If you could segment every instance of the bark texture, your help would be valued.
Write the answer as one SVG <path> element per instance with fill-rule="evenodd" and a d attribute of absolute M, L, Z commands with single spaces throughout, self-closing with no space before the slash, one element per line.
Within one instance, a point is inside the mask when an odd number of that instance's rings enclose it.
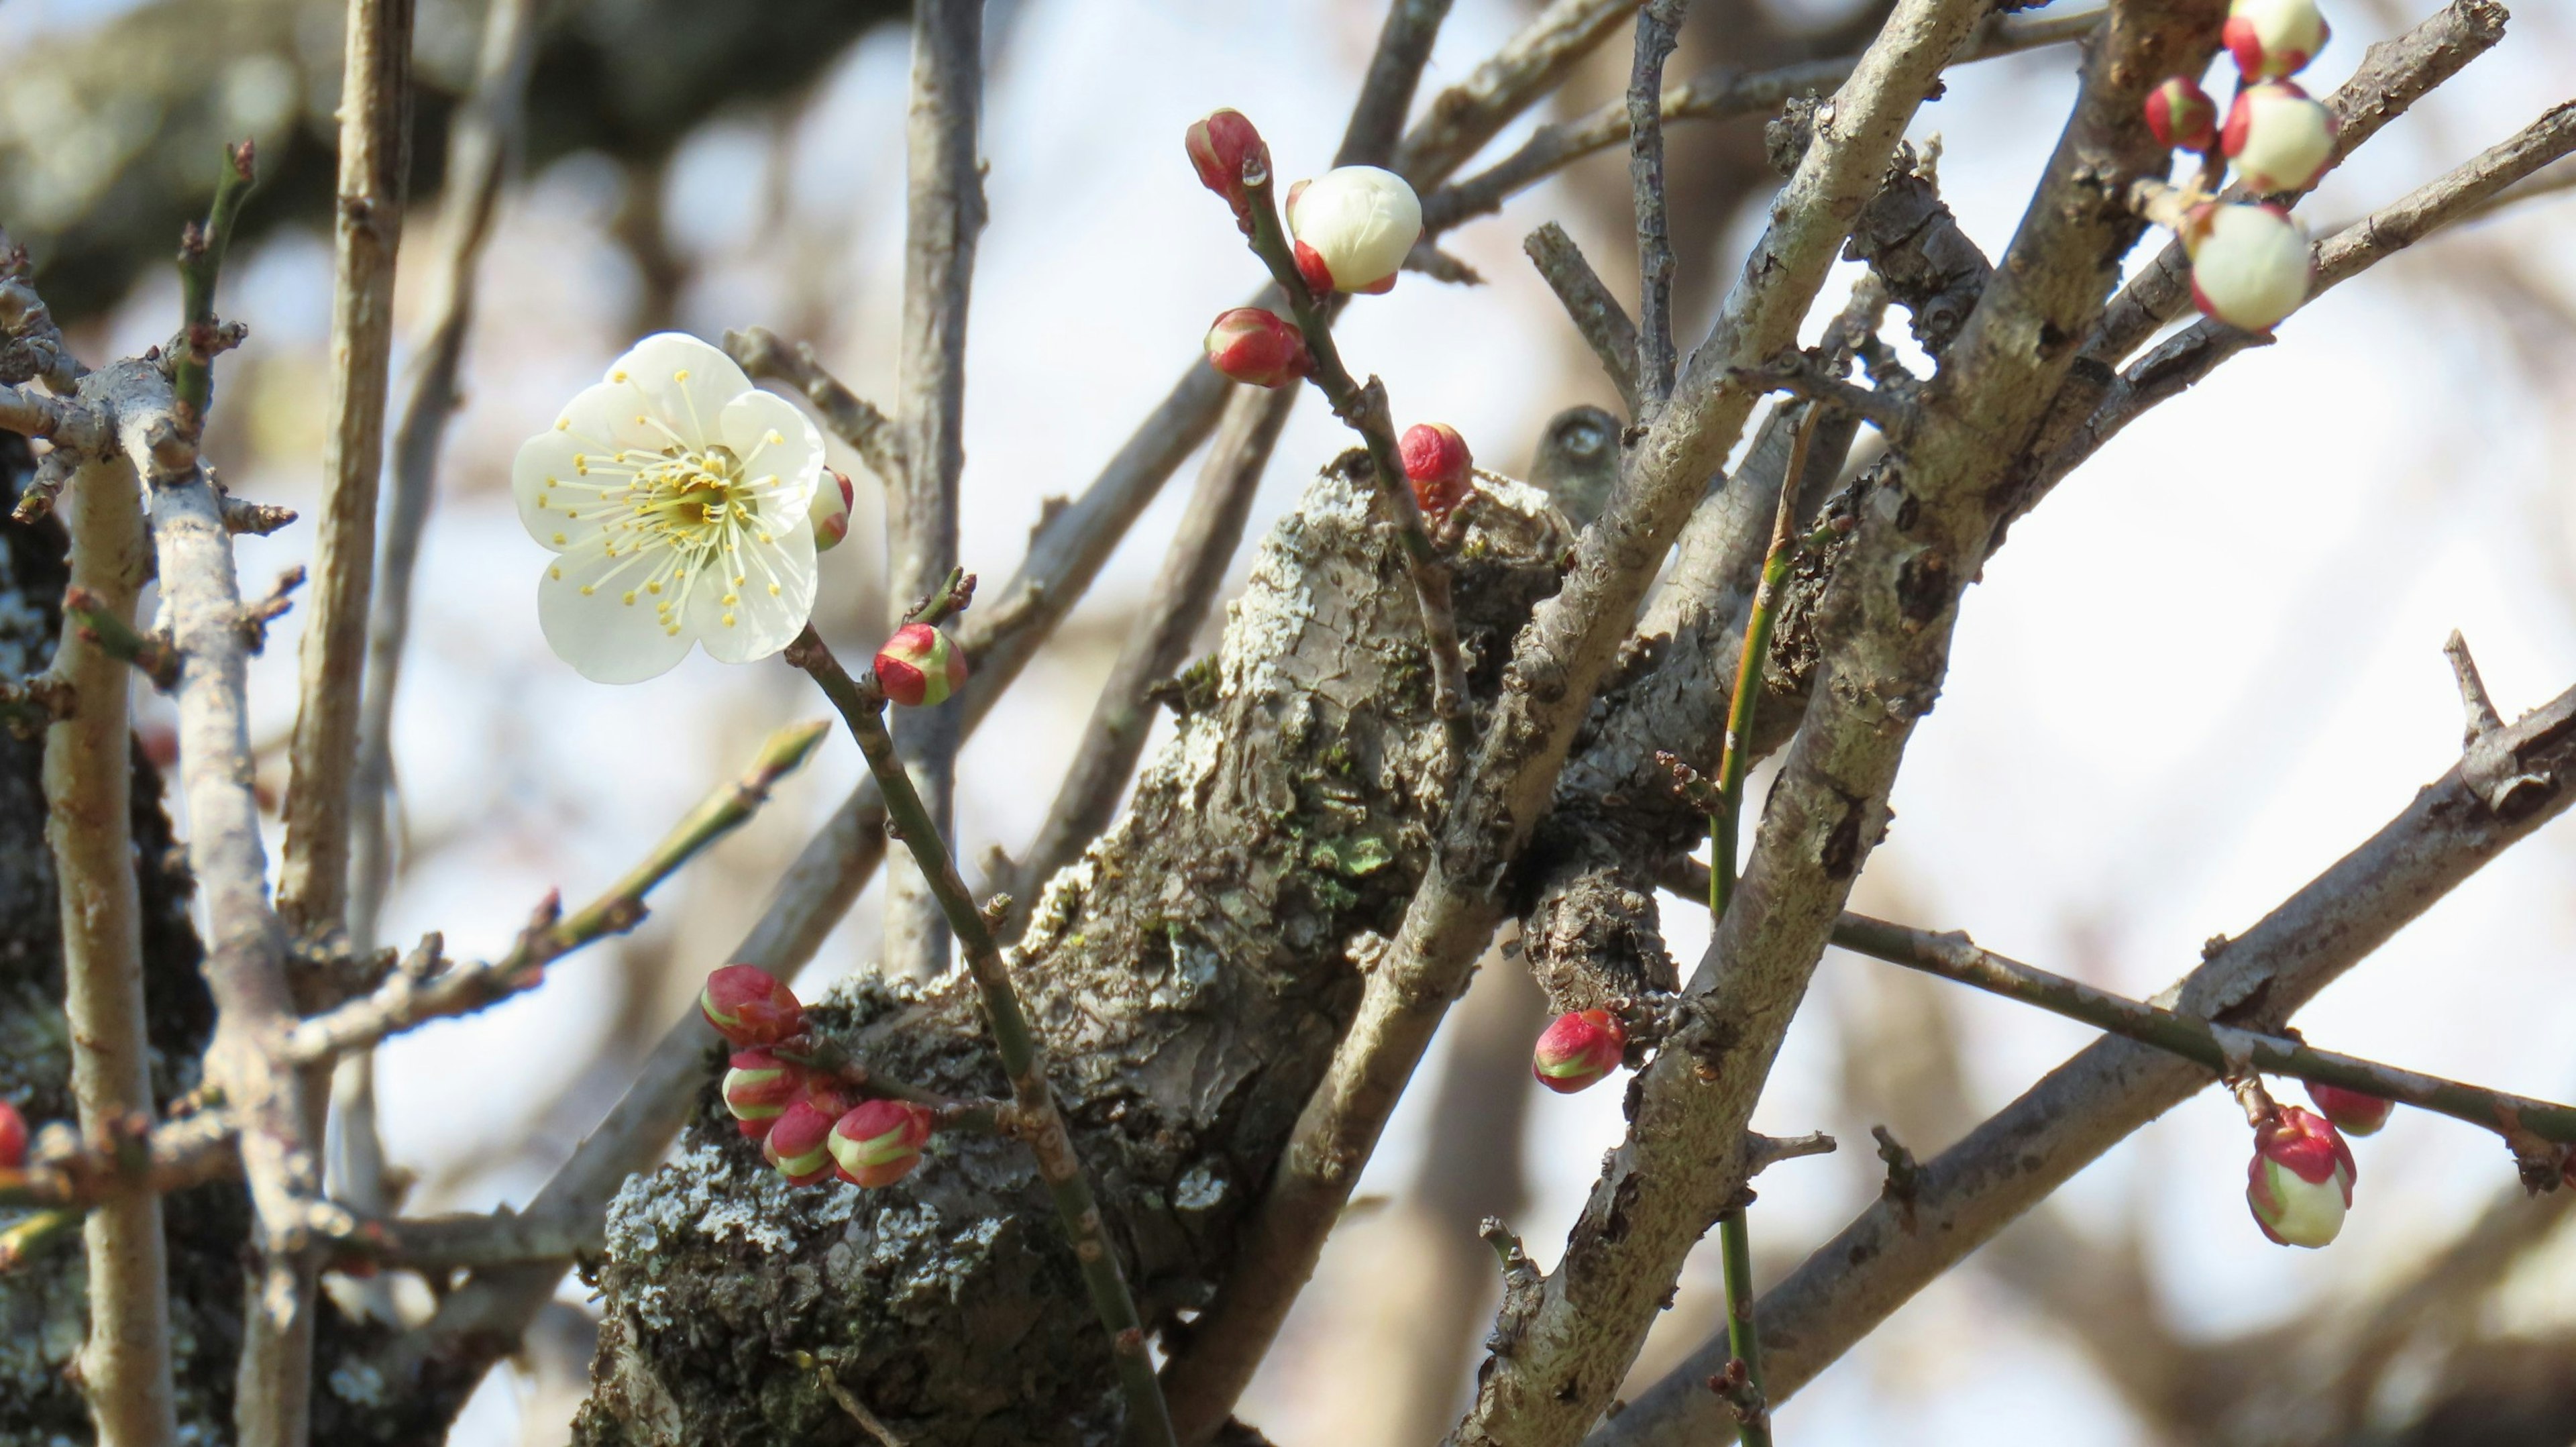
<path fill-rule="evenodd" d="M 1151 762 L 1123 821 L 1047 887 L 1013 966 L 1057 1065 L 1055 1082 L 1148 1320 L 1164 1327 L 1206 1301 L 1230 1265 L 1242 1212 L 1257 1196 L 1359 997 L 1360 974 L 1419 880 L 1455 767 L 1431 704 L 1431 674 L 1402 554 L 1374 514 L 1366 454 L 1353 451 L 1328 468 L 1266 543 L 1219 651 L 1179 679 L 1180 734 Z M 602 1348 L 576 1438 L 585 1444 L 866 1441 L 821 1383 L 821 1367 L 915 1446 L 1111 1441 L 1120 1414 L 1108 1353 L 1025 1149 L 996 1137 L 942 1136 L 915 1175 L 888 1189 L 786 1188 L 722 1114 L 709 1090 L 673 1164 L 631 1182 L 610 1211 Z M 1476 697 L 1490 698 L 1504 650 L 1535 602 L 1556 590 L 1566 534 L 1541 494 L 1508 484 L 1487 489 L 1455 554 L 1461 631 Z M 815 1012 L 830 1031 L 887 1074 L 957 1093 L 1004 1094 L 968 987 L 956 976 L 924 986 L 864 979 Z"/>

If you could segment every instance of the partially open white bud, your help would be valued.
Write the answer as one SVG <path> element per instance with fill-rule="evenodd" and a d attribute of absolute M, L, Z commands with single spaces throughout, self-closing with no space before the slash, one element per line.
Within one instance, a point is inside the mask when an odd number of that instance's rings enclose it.
<path fill-rule="evenodd" d="M 2247 81 L 2254 81 L 2291 75 L 2305 67 L 2325 44 L 2331 33 L 2314 0 L 2232 0 L 2223 32 L 2224 43 Z"/>
<path fill-rule="evenodd" d="M 1316 291 L 1382 292 L 1391 287 L 1403 261 L 1422 232 L 1419 198 L 1400 175 L 1374 166 L 1341 166 L 1292 191 L 1286 216 L 1300 273 Z"/>
<path fill-rule="evenodd" d="M 2282 81 L 2245 86 L 2235 98 L 2220 139 L 2225 153 L 2234 161 L 2245 184 L 2258 194 L 2309 189 L 2324 171 L 2333 153 L 2336 131 L 2330 111 L 2291 82 Z"/>
<path fill-rule="evenodd" d="M 2193 210 L 2180 233 L 2191 259 L 2194 302 L 2205 315 L 2250 331 L 2268 331 L 2306 300 L 2311 278 L 2309 248 L 2304 234 L 2282 209 L 2269 205 L 2207 203 Z"/>

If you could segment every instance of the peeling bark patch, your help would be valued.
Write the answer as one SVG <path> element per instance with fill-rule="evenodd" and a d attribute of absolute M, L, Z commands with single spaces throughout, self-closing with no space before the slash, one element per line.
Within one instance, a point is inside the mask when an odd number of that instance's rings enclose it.
<path fill-rule="evenodd" d="M 1952 572 L 1945 557 L 1937 551 L 1927 551 L 1910 558 L 1900 567 L 1895 586 L 1898 605 L 1904 618 L 1918 627 L 1928 624 L 1948 605 L 1952 591 Z"/>
<path fill-rule="evenodd" d="M 1861 830 L 1864 807 L 1860 801 L 1846 798 L 1842 801 L 1843 812 L 1827 836 L 1820 858 L 1821 865 L 1828 877 L 1837 881 L 1849 880 L 1856 872 L 1861 854 Z"/>

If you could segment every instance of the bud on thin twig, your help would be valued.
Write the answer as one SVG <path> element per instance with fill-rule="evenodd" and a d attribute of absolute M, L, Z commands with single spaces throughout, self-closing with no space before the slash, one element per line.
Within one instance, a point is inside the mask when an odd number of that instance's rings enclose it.
<path fill-rule="evenodd" d="M 736 1118 L 741 1135 L 755 1139 L 764 1137 L 789 1105 L 805 1094 L 807 1086 L 806 1071 L 797 1064 L 777 1058 L 762 1050 L 754 1049 L 734 1053 L 722 1085 L 722 1095 L 728 1111 Z"/>
<path fill-rule="evenodd" d="M 851 478 L 835 469 L 826 468 L 808 507 L 814 533 L 815 547 L 818 553 L 830 550 L 846 536 L 854 504 L 854 488 Z"/>
<path fill-rule="evenodd" d="M 2204 203 L 2191 211 L 2179 232 L 2192 262 L 2193 301 L 2204 314 L 2250 331 L 2267 331 L 2304 302 L 2310 285 L 2311 263 L 2305 236 L 2283 209 L 2268 205 Z"/>
<path fill-rule="evenodd" d="M 1617 1017 L 1607 1010 L 1595 1009 L 1562 1014 L 1540 1035 L 1533 1053 L 1533 1076 L 1540 1083 L 1556 1093 L 1572 1093 L 1583 1089 L 1618 1069 L 1626 1044 L 1626 1032 Z"/>
<path fill-rule="evenodd" d="M 2307 65 L 2330 39 L 2330 29 L 2313 0 L 2232 0 L 2222 36 L 2224 44 L 2248 82 L 2292 75 Z"/>
<path fill-rule="evenodd" d="M 1219 314 L 1204 341 L 1210 365 L 1232 380 L 1272 389 L 1304 378 L 1312 367 L 1301 329 L 1268 310 L 1256 307 L 1238 307 Z"/>
<path fill-rule="evenodd" d="M 1256 161 L 1261 172 L 1269 170 L 1269 154 L 1265 143 L 1249 119 L 1233 109 L 1220 109 L 1190 126 L 1184 144 L 1194 168 L 1205 186 L 1228 201 L 1245 236 L 1252 233 L 1249 189 L 1245 182 L 1246 161 Z"/>
<path fill-rule="evenodd" d="M 2370 1136 L 2383 1127 L 2393 1110 L 2393 1101 L 2361 1092 L 2311 1081 L 2306 1084 L 2307 1092 L 2321 1113 L 2347 1136 Z"/>
<path fill-rule="evenodd" d="M 2244 86 L 2234 99 L 2221 137 L 2223 152 L 2234 161 L 2245 184 L 2253 191 L 2267 193 L 2308 188 L 2328 166 L 2337 132 L 2330 112 L 2293 83 L 2279 81 Z"/>
<path fill-rule="evenodd" d="M 874 658 L 873 668 L 878 684 L 890 701 L 909 707 L 935 706 L 947 700 L 967 679 L 968 667 L 964 654 L 942 630 L 930 623 L 914 622 L 900 628 Z"/>
<path fill-rule="evenodd" d="M 886 1186 L 908 1174 L 921 1160 L 920 1146 L 928 1140 L 932 1128 L 928 1112 L 912 1103 L 873 1098 L 842 1115 L 833 1127 L 827 1146 L 842 1178 L 863 1187 Z"/>
<path fill-rule="evenodd" d="M 2329 1120 L 2300 1108 L 2284 1107 L 2255 1128 L 2255 1153 L 2249 1163 L 2248 1204 L 2265 1236 L 2277 1244 L 2316 1248 L 2329 1244 L 2338 1233 L 2351 1200 L 2357 1169 L 2348 1146 Z"/>
<path fill-rule="evenodd" d="M 2205 151 L 2217 137 L 2217 111 L 2213 100 L 2192 77 L 2180 74 L 2170 77 L 2149 94 L 2144 108 L 2149 128 L 2161 145 L 2196 152 Z"/>
<path fill-rule="evenodd" d="M 1315 291 L 1381 293 L 1391 288 L 1406 255 L 1421 235 L 1422 221 L 1419 200 L 1408 183 L 1391 171 L 1369 166 L 1344 166 L 1291 191 L 1286 217 L 1300 274 Z"/>
<path fill-rule="evenodd" d="M 1407 430 L 1400 441 L 1400 455 L 1418 507 L 1427 517 L 1438 520 L 1464 500 L 1472 486 L 1473 460 L 1466 442 L 1456 430 L 1444 423 L 1419 424 Z"/>
<path fill-rule="evenodd" d="M 711 972 L 702 991 L 699 1008 L 709 1024 L 737 1048 L 767 1047 L 789 1039 L 803 1030 L 801 1006 L 791 991 L 762 968 L 749 964 L 732 964 Z"/>

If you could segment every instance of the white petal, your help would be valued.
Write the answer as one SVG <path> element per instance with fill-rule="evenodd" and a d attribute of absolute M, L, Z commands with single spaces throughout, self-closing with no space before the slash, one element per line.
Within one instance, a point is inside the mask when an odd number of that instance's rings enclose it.
<path fill-rule="evenodd" d="M 667 672 L 688 653 L 692 640 L 684 623 L 676 636 L 665 626 L 644 586 L 654 559 L 627 552 L 612 558 L 603 548 L 591 546 L 555 559 L 539 582 L 540 629 L 557 655 L 592 682 L 632 684 Z"/>
<path fill-rule="evenodd" d="M 692 448 L 720 440 L 719 420 L 728 403 L 754 388 L 742 370 L 720 350 L 685 333 L 667 332 L 645 337 L 611 365 L 609 382 L 625 386 Z"/>
<path fill-rule="evenodd" d="M 564 431 L 549 430 L 528 439 L 517 452 L 512 471 L 512 486 L 521 522 L 534 540 L 558 553 L 596 529 L 596 519 L 606 514 L 595 493 L 579 488 L 565 489 L 563 479 L 582 481 L 574 460 L 585 452 L 585 445 Z"/>
<path fill-rule="evenodd" d="M 586 450 L 605 455 L 629 447 L 659 454 L 671 440 L 647 420 L 647 412 L 633 386 L 603 381 L 585 389 L 568 402 L 558 417 L 556 429 L 583 445 Z"/>
<path fill-rule="evenodd" d="M 816 428 L 794 405 L 772 394 L 755 390 L 736 396 L 725 408 L 719 421 L 719 439 L 743 461 L 744 476 L 753 483 L 774 476 L 777 482 L 761 491 L 760 516 L 781 522 L 804 515 L 824 466 L 823 442 Z"/>
<path fill-rule="evenodd" d="M 800 517 L 792 528 L 767 545 L 746 537 L 736 553 L 728 555 L 736 571 L 729 576 L 700 578 L 692 588 L 687 605 L 686 630 L 696 634 L 711 657 L 730 663 L 750 662 L 779 652 L 803 630 L 811 613 L 815 597 L 816 558 L 811 527 Z"/>

